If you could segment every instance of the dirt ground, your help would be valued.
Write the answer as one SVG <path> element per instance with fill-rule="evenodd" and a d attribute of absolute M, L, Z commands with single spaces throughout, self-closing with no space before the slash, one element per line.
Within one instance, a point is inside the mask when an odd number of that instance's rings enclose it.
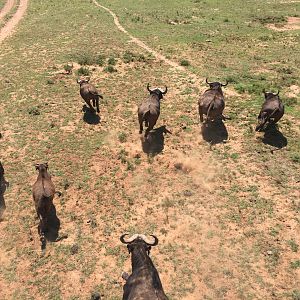
<path fill-rule="evenodd" d="M 0 106 L 1 144 L 0 154 L 10 186 L 5 192 L 6 210 L 0 223 L 0 299 L 90 299 L 91 292 L 98 291 L 104 299 L 121 299 L 123 280 L 121 276 L 122 271 L 130 272 L 130 257 L 125 246 L 120 243 L 119 236 L 125 232 L 155 234 L 159 239 L 159 244 L 151 250 L 151 256 L 159 272 L 165 290 L 170 300 L 229 299 L 299 299 L 300 274 L 299 261 L 300 228 L 299 223 L 300 195 L 299 158 L 295 152 L 299 135 L 299 119 L 291 114 L 289 108 L 279 126 L 266 133 L 254 133 L 258 107 L 244 104 L 252 101 L 250 93 L 241 93 L 229 85 L 224 91 L 226 99 L 225 115 L 229 114 L 231 119 L 208 125 L 198 123 L 197 100 L 204 88 L 203 78 L 140 39 L 127 31 L 112 7 L 102 12 L 104 5 L 98 6 L 99 12 L 91 11 L 100 1 L 85 3 L 78 18 L 84 16 L 88 19 L 78 25 L 62 15 L 58 22 L 55 13 L 64 7 L 75 14 L 74 5 L 81 5 L 80 1 L 55 2 L 55 9 L 48 3 L 21 1 L 20 8 L 0 33 L 7 53 L 16 51 L 13 42 L 22 38 L 23 29 L 29 37 L 25 44 L 20 43 L 16 57 L 2 59 L 3 64 L 9 61 L 6 74 L 1 74 L 3 100 Z M 52 52 L 67 51 L 71 44 L 69 35 L 62 30 L 62 25 L 86 33 L 88 28 L 92 33 L 88 37 L 97 47 L 110 48 L 111 53 L 124 53 L 123 46 L 137 53 L 140 60 L 125 63 L 120 55 L 115 55 L 117 72 L 103 72 L 103 67 L 95 64 L 81 65 L 73 57 L 68 60 L 73 69 L 69 75 Z M 61 197 L 55 197 L 48 242 L 45 251 L 41 251 L 30 187 L 37 177 L 33 164 L 44 160 L 49 162 L 49 170 L 57 189 L 63 193 Z M 169 90 L 161 104 L 162 109 L 159 121 L 148 139 L 138 134 L 137 105 L 147 94 L 145 82 L 151 82 L 151 86 L 168 86 Z M 76 80 L 82 66 L 92 70 L 91 80 L 104 95 L 99 116 L 91 114 L 83 105 Z M 41 21 L 33 19 L 41 15 L 41 11 L 60 26 L 53 28 L 53 33 L 46 29 L 50 43 L 44 46 Z M 21 33 L 4 40 L 23 15 L 28 4 L 31 14 L 20 27 Z M 299 84 L 292 84 L 289 89 L 291 99 L 299 96 Z M 92 24 L 100 19 L 107 27 L 93 29 Z M 25 28 L 26 21 L 35 28 L 39 23 L 41 32 Z M 109 44 L 106 39 L 115 37 L 117 46 Z M 287 26 L 298 26 L 289 19 Z M 62 237 L 58 242 L 53 242 L 57 236 Z M 36 53 L 40 53 L 40 59 L 36 61 Z M 80 40 L 78 49 L 83 52 Z M 100 31 L 105 37 L 98 37 Z M 31 68 L 34 72 L 27 75 Z"/>

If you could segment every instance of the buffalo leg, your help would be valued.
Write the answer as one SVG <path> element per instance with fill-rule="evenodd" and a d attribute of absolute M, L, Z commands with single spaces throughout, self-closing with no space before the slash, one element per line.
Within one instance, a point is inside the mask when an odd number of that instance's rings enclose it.
<path fill-rule="evenodd" d="M 95 112 L 95 110 L 91 104 L 90 100 L 86 101 L 86 102 L 92 112 Z"/>
<path fill-rule="evenodd" d="M 203 114 L 202 109 L 199 105 L 199 110 L 200 122 L 203 123 Z"/>
<path fill-rule="evenodd" d="M 154 128 L 155 124 L 153 124 L 149 123 L 147 128 L 145 132 L 145 137 L 147 137 L 150 131 Z"/>
<path fill-rule="evenodd" d="M 140 114 L 138 116 L 140 128 L 139 133 L 140 135 L 143 131 L 143 116 L 144 115 Z"/>
<path fill-rule="evenodd" d="M 100 113 L 99 104 L 99 98 L 95 101 L 96 103 L 97 114 L 98 113 Z"/>

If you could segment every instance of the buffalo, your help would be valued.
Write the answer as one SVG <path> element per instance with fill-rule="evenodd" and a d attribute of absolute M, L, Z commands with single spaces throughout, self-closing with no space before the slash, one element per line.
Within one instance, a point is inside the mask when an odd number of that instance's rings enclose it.
<path fill-rule="evenodd" d="M 80 86 L 80 94 L 83 99 L 89 107 L 92 112 L 95 112 L 95 106 L 98 114 L 100 112 L 99 105 L 99 98 L 103 99 L 103 97 L 98 91 L 95 87 L 95 86 L 89 83 L 89 80 L 91 79 L 83 79 L 79 80 L 78 78 L 77 82 Z M 93 104 L 92 106 L 91 101 L 92 99 Z"/>
<path fill-rule="evenodd" d="M 168 299 L 164 292 L 159 276 L 158 272 L 149 256 L 151 248 L 158 244 L 158 240 L 156 236 L 152 235 L 150 236 L 154 239 L 152 241 L 144 235 L 136 234 L 126 239 L 127 234 L 123 234 L 120 238 L 121 242 L 127 245 L 128 250 L 131 255 L 132 270 L 132 274 L 130 276 L 126 274 L 123 278 L 127 281 L 123 288 L 123 300 L 168 300 Z"/>
<path fill-rule="evenodd" d="M 38 230 L 42 243 L 45 243 L 45 233 L 47 230 L 48 223 L 48 219 L 51 209 L 53 206 L 53 200 L 55 193 L 55 187 L 51 179 L 51 177 L 47 170 L 48 170 L 48 163 L 43 163 L 41 164 L 36 164 L 35 167 L 39 173 L 36 181 L 33 186 L 32 190 L 35 207 L 38 218 L 40 221 L 38 228 Z"/>
<path fill-rule="evenodd" d="M 4 194 L 9 185 L 9 183 L 5 180 L 4 175 L 4 169 L 2 164 L 0 161 L 0 219 L 1 219 L 6 208 L 5 202 L 4 199 Z"/>
<path fill-rule="evenodd" d="M 275 94 L 276 93 L 266 92 L 265 90 L 263 91 L 265 98 L 265 100 L 263 104 L 260 112 L 258 116 L 258 124 L 256 127 L 256 131 L 260 131 L 264 130 L 267 126 L 268 124 L 273 125 L 271 124 L 276 124 L 282 117 L 284 114 L 284 106 L 279 97 L 279 91 Z"/>
<path fill-rule="evenodd" d="M 168 90 L 166 86 L 164 90 L 158 88 L 152 89 L 151 90 L 148 82 L 147 89 L 150 94 L 146 100 L 142 102 L 140 106 L 138 108 L 138 117 L 140 128 L 139 133 L 141 134 L 143 131 L 143 122 L 147 128 L 145 133 L 145 137 L 147 137 L 149 133 L 154 127 L 159 117 L 160 113 L 160 101 L 167 92 Z"/>
<path fill-rule="evenodd" d="M 201 123 L 203 123 L 203 114 L 206 115 L 206 121 L 212 121 L 217 119 L 221 117 L 222 119 L 224 118 L 222 114 L 225 107 L 224 94 L 223 96 L 222 87 L 223 87 L 227 86 L 228 82 L 226 80 L 226 84 L 223 84 L 219 82 L 208 82 L 208 80 L 206 77 L 206 82 L 209 86 L 209 89 L 206 90 L 200 98 L 198 102 L 198 106 L 200 118 Z"/>

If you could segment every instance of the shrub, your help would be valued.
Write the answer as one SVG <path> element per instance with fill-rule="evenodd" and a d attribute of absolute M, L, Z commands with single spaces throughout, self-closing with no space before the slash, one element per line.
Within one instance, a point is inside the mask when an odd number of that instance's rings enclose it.
<path fill-rule="evenodd" d="M 103 55 L 99 55 L 97 59 L 97 64 L 100 66 L 104 66 L 105 62 L 105 56 Z"/>
<path fill-rule="evenodd" d="M 39 111 L 38 107 L 32 107 L 28 109 L 28 113 L 32 115 L 40 115 L 40 111 Z"/>
<path fill-rule="evenodd" d="M 77 72 L 77 75 L 80 76 L 88 76 L 90 75 L 90 71 L 89 69 L 84 67 L 80 67 Z"/>
<path fill-rule="evenodd" d="M 190 66 L 190 62 L 187 60 L 181 60 L 180 63 L 181 66 L 187 66 L 185 67 Z"/>
<path fill-rule="evenodd" d="M 113 65 L 109 65 L 103 70 L 106 72 L 110 73 L 117 72 L 117 69 L 112 66 Z"/>
<path fill-rule="evenodd" d="M 67 74 L 71 74 L 72 73 L 73 65 L 66 64 L 65 66 L 64 64 L 64 69 Z"/>
<path fill-rule="evenodd" d="M 134 61 L 135 56 L 132 52 L 128 51 L 126 51 L 123 56 L 123 60 L 125 63 L 129 63 Z"/>
<path fill-rule="evenodd" d="M 82 53 L 84 54 L 80 54 L 78 58 L 78 63 L 81 65 L 93 65 L 97 63 L 97 58 L 91 53 Z"/>
<path fill-rule="evenodd" d="M 127 141 L 127 137 L 126 133 L 122 132 L 118 135 L 119 142 L 120 141 L 122 143 L 126 142 Z"/>
<path fill-rule="evenodd" d="M 52 85 L 54 84 L 54 80 L 50 79 L 48 79 L 47 82 L 47 84 Z"/>
<path fill-rule="evenodd" d="M 114 57 L 110 57 L 108 60 L 108 64 L 111 65 L 116 65 L 116 59 Z"/>

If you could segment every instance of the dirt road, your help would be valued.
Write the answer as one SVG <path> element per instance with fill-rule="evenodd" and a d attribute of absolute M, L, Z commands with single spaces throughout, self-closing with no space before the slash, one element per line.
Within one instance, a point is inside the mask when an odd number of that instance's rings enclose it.
<path fill-rule="evenodd" d="M 16 12 L 13 16 L 5 25 L 0 31 L 0 43 L 13 32 L 13 30 L 22 18 L 26 11 L 28 4 L 29 0 L 20 0 L 20 3 Z M 12 8 L 14 4 L 14 0 L 8 0 L 0 14 L 0 19 L 7 15 Z"/>

